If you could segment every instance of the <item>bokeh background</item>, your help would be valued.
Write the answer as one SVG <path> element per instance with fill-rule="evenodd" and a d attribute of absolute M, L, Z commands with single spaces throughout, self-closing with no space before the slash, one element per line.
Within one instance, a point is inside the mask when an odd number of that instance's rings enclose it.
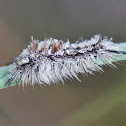
<path fill-rule="evenodd" d="M 80 83 L 75 79 L 71 81 L 66 81 L 64 85 L 60 83 L 58 85 L 53 85 L 42 88 L 38 85 L 33 86 L 35 87 L 25 86 L 24 90 L 21 86 L 16 86 L 1 90 L 0 91 L 0 126 L 70 126 L 126 126 L 126 77 L 126 61 L 117 64 L 118 69 L 114 69 L 109 67 L 105 67 L 103 68 L 105 72 L 101 74 L 95 72 L 95 76 L 91 75 L 85 78 L 81 75 L 78 77 L 83 81 Z M 72 42 L 74 42 L 82 37 L 85 39 L 89 39 L 96 34 L 100 34 L 108 36 L 108 38 L 113 37 L 113 42 L 121 42 L 126 41 L 126 1 L 122 0 L 52 0 L 0 0 L 0 66 L 8 64 L 10 60 L 17 56 L 27 46 L 30 41 L 30 36 L 33 35 L 37 39 L 42 40 L 46 37 L 51 37 L 64 40 L 65 42 L 68 38 Z"/>

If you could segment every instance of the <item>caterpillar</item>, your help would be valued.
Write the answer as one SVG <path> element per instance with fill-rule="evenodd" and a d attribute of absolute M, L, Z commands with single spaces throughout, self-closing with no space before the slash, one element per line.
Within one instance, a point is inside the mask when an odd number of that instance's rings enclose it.
<path fill-rule="evenodd" d="M 17 57 L 13 59 L 12 65 L 10 71 L 10 73 L 6 82 L 7 86 L 8 85 L 12 82 L 16 81 L 16 83 L 21 84 L 24 86 L 26 84 L 34 85 L 35 84 L 45 85 L 46 84 L 58 83 L 60 81 L 64 84 L 64 80 L 73 78 L 74 77 L 78 79 L 80 81 L 77 75 L 80 73 L 84 75 L 86 77 L 88 73 L 92 75 L 94 71 L 101 72 L 103 72 L 102 66 L 107 65 L 113 67 L 117 67 L 112 63 L 114 56 L 112 55 L 117 54 L 126 54 L 126 52 L 118 50 L 118 47 L 113 45 L 112 39 L 107 39 L 107 37 L 104 37 L 100 35 L 95 35 L 89 40 L 82 41 L 80 42 L 78 41 L 74 43 L 70 43 L 68 39 L 66 43 L 61 40 L 53 39 L 54 38 L 44 39 L 44 41 L 40 41 L 36 40 L 31 37 L 31 41 L 27 48 L 22 51 Z"/>

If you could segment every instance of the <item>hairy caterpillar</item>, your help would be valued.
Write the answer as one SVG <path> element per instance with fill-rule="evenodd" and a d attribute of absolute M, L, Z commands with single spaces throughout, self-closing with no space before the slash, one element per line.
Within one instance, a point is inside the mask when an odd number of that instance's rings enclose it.
<path fill-rule="evenodd" d="M 77 76 L 78 72 L 84 74 L 82 75 L 93 74 L 94 70 L 99 72 L 104 70 L 100 67 L 103 65 L 108 65 L 114 67 L 116 66 L 112 63 L 112 59 L 114 58 L 113 54 L 126 54 L 126 52 L 122 51 L 119 50 L 117 46 L 113 46 L 114 43 L 111 41 L 112 39 L 107 40 L 107 37 L 103 37 L 100 35 L 95 35 L 95 36 L 90 39 L 91 40 L 86 40 L 81 42 L 77 42 L 70 44 L 69 39 L 66 43 L 61 40 L 53 39 L 54 38 L 46 39 L 43 41 L 34 40 L 32 36 L 31 40 L 32 40 L 26 49 L 24 49 L 22 53 L 13 60 L 12 66 L 10 70 L 10 74 L 6 83 L 8 85 L 12 82 L 16 81 L 19 85 L 21 82 L 23 86 L 25 84 L 29 84 L 33 85 L 37 83 L 41 85 L 42 84 L 47 84 L 56 83 L 60 81 L 64 82 L 65 79 L 69 79 L 74 77 L 78 79 L 79 80 Z"/>

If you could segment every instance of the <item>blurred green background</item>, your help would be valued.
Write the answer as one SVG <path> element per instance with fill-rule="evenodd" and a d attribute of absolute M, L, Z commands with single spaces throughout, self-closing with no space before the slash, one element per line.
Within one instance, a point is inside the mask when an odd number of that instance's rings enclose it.
<path fill-rule="evenodd" d="M 95 76 L 91 75 L 85 78 L 81 75 L 78 77 L 83 81 L 80 83 L 75 79 L 71 81 L 66 81 L 64 85 L 60 83 L 57 87 L 57 85 L 53 85 L 42 88 L 38 85 L 36 85 L 33 87 L 25 86 L 24 91 L 21 86 L 16 86 L 6 89 L 0 90 L 0 126 L 70 126 L 126 126 L 126 76 L 126 61 L 117 64 L 118 69 L 114 69 L 109 67 L 103 67 L 105 72 L 101 74 L 95 72 Z M 85 39 L 89 39 L 96 34 L 100 34 L 108 36 L 108 38 L 113 37 L 113 42 L 121 42 L 126 41 L 126 1 L 120 0 L 51 0 L 0 0 L 0 66 L 8 64 L 10 60 L 17 56 L 24 48 L 26 48 L 30 40 L 30 36 L 33 35 L 37 39 L 42 40 L 46 37 L 51 37 L 64 40 L 65 42 L 68 38 L 72 42 L 74 42 L 82 37 Z"/>

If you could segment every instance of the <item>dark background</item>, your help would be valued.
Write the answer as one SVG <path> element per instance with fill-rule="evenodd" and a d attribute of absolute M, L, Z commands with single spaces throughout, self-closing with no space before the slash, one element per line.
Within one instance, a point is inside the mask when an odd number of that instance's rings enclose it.
<path fill-rule="evenodd" d="M 51 37 L 64 40 L 65 42 L 68 38 L 73 43 L 81 37 L 85 39 L 89 39 L 96 34 L 100 34 L 108 36 L 108 38 L 113 37 L 113 42 L 121 42 L 126 41 L 126 1 L 120 0 L 52 0 L 0 0 L 0 66 L 3 66 L 9 63 L 11 59 L 15 57 L 25 48 L 26 48 L 30 41 L 30 36 L 33 35 L 37 39 L 42 40 L 46 37 Z M 33 87 L 25 86 L 24 91 L 21 86 L 16 86 L 6 89 L 0 90 L 0 126 L 53 126 L 58 125 L 67 117 L 72 115 L 81 108 L 87 106 L 85 105 L 90 104 L 97 99 L 102 93 L 111 88 L 116 85 L 120 85 L 123 83 L 120 83 L 122 76 L 125 77 L 126 71 L 126 62 L 121 62 L 120 65 L 117 64 L 118 69 L 114 69 L 109 67 L 104 67 L 104 73 L 95 73 L 95 76 L 91 75 L 85 78 L 79 74 L 79 78 L 83 81 L 80 83 L 75 79 L 71 81 L 66 81 L 64 85 L 60 83 L 57 87 L 57 85 L 53 85 L 42 88 L 38 85 L 36 85 Z M 109 113 L 104 115 L 94 122 L 91 126 L 126 126 L 126 119 L 125 121 L 126 114 L 126 102 L 124 99 L 124 103 L 115 108 Z M 83 122 L 79 124 L 84 126 Z"/>

